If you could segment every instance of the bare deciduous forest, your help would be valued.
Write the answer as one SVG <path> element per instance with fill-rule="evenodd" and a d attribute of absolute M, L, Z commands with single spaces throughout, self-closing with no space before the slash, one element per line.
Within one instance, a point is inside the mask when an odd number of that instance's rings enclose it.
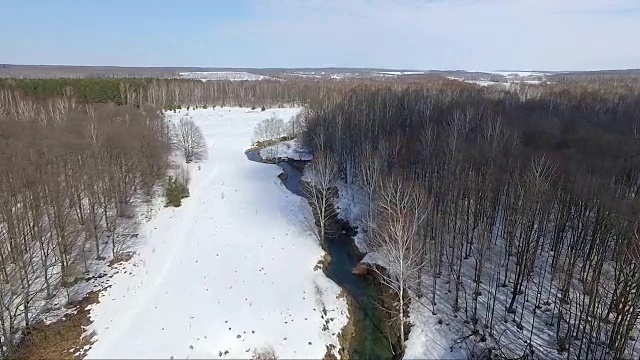
<path fill-rule="evenodd" d="M 155 185 L 166 176 L 169 145 L 168 127 L 162 114 L 156 108 L 93 104 L 81 105 L 70 97 L 49 98 L 45 101 L 27 98 L 10 91 L 3 91 L 0 106 L 0 237 L 0 293 L 2 310 L 0 314 L 0 350 L 5 357 L 12 354 L 22 331 L 41 315 L 49 301 L 59 296 L 71 297 L 69 292 L 74 284 L 90 276 L 91 260 L 116 259 L 126 253 L 131 239 L 137 235 L 132 219 L 136 204 L 154 194 Z"/>
<path fill-rule="evenodd" d="M 249 82 L 142 79 L 88 79 L 28 80 L 0 79 L 0 99 L 0 349 L 3 356 L 11 354 L 24 329 L 41 314 L 48 301 L 88 275 L 91 259 L 115 258 L 126 249 L 133 210 L 140 200 L 151 197 L 157 184 L 166 179 L 171 142 L 170 129 L 160 111 L 182 107 L 307 105 L 303 121 L 306 127 L 305 140 L 326 167 L 317 162 L 317 172 L 324 171 L 367 194 L 368 220 L 359 231 L 367 233 L 370 250 L 378 252 L 389 268 L 387 282 L 401 301 L 418 301 L 434 315 L 460 319 L 465 325 L 459 341 L 477 345 L 477 354 L 491 352 L 498 358 L 515 358 L 555 352 L 566 358 L 629 358 L 638 356 L 637 340 L 640 321 L 640 233 L 638 192 L 640 188 L 640 88 L 632 82 L 606 80 L 514 86 L 511 91 L 476 87 L 449 80 L 388 82 L 382 81 L 257 81 Z M 323 184 L 316 197 L 325 210 L 327 194 L 334 194 L 330 184 Z M 403 306 L 396 310 L 401 319 L 407 318 Z M 398 337 L 404 342 L 408 325 Z"/>
<path fill-rule="evenodd" d="M 307 143 L 336 162 L 341 180 L 368 195 L 369 218 L 363 229 L 369 239 L 368 248 L 378 253 L 391 272 L 390 285 L 403 303 L 403 287 L 433 315 L 446 319 L 458 318 L 465 324 L 459 339 L 477 354 L 489 354 L 502 358 L 559 355 L 565 358 L 630 358 L 638 356 L 637 340 L 640 314 L 640 251 L 638 201 L 640 181 L 640 145 L 637 126 L 640 121 L 640 88 L 632 82 L 601 80 L 597 82 L 569 82 L 537 86 L 519 86 L 508 92 L 491 88 L 461 88 L 444 84 L 398 85 L 364 85 L 311 106 L 306 113 Z"/>

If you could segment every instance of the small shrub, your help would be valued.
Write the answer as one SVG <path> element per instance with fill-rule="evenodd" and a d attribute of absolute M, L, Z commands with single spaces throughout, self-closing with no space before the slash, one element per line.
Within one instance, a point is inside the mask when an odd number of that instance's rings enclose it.
<path fill-rule="evenodd" d="M 169 177 L 166 184 L 165 188 L 166 206 L 170 206 L 177 207 L 181 206 L 181 200 L 189 196 L 189 187 L 188 189 L 189 177 L 188 170 L 182 166 L 180 173 L 177 177 Z"/>
<path fill-rule="evenodd" d="M 264 106 L 262 106 L 261 109 L 262 112 L 266 111 L 266 107 Z"/>

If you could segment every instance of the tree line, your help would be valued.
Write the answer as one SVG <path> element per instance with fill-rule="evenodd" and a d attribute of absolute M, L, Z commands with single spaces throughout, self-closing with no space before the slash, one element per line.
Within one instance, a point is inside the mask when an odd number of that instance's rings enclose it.
<path fill-rule="evenodd" d="M 117 259 L 123 255 L 132 238 L 137 236 L 132 217 L 137 204 L 154 193 L 154 187 L 166 177 L 169 146 L 169 128 L 161 112 L 152 107 L 118 106 L 114 104 L 81 104 L 72 97 L 29 98 L 20 94 L 4 92 L 0 105 L 0 224 L 0 357 L 10 356 L 14 352 L 23 332 L 44 311 L 51 300 L 63 296 L 69 297 L 74 284 L 94 274 L 90 273 L 92 260 Z"/>
<path fill-rule="evenodd" d="M 303 104 L 312 99 L 318 99 L 333 91 L 350 86 L 350 82 L 310 81 L 301 80 L 293 81 L 266 80 L 256 81 L 207 81 L 180 79 L 135 79 L 87 78 L 85 79 L 0 79 L 0 97 L 17 96 L 47 100 L 64 96 L 72 97 L 81 104 L 109 103 L 136 106 L 152 106 L 164 109 L 172 109 L 182 107 L 232 106 L 251 107 L 277 106 Z"/>
<path fill-rule="evenodd" d="M 259 108 L 264 107 L 276 107 L 296 105 L 305 105 L 309 103 L 322 103 L 324 99 L 339 93 L 345 93 L 362 84 L 392 83 L 387 79 L 346 79 L 341 81 L 300 79 L 285 80 L 233 81 L 229 80 L 219 81 L 206 81 L 182 79 L 134 78 L 119 79 L 113 78 L 52 79 L 0 79 L 0 104 L 19 102 L 25 98 L 46 101 L 62 97 L 70 97 L 80 104 L 110 103 L 140 107 L 151 106 L 170 110 L 185 107 L 235 106 Z M 464 87 L 466 85 L 443 78 L 429 79 L 413 79 L 409 78 L 392 82 L 398 87 L 405 87 L 428 82 L 446 82 L 451 86 Z"/>
<path fill-rule="evenodd" d="M 382 281 L 397 294 L 399 307 L 394 310 L 401 320 L 398 338 L 404 343 L 408 295 L 434 316 L 463 323 L 463 334 L 450 345 L 465 344 L 475 355 L 491 353 L 498 358 L 547 357 L 553 353 L 564 358 L 630 358 L 638 355 L 637 341 L 640 320 L 640 249 L 639 230 L 640 144 L 637 127 L 640 122 L 640 88 L 633 82 L 601 81 L 514 86 L 511 91 L 440 83 L 406 85 L 365 84 L 310 105 L 305 114 L 306 142 L 315 150 L 315 156 L 336 169 L 336 177 L 364 193 L 367 217 L 361 230 L 385 267 Z"/>

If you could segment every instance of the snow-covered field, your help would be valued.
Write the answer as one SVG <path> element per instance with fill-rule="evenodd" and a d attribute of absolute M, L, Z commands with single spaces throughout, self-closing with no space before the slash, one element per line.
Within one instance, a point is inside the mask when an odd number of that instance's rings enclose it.
<path fill-rule="evenodd" d="M 482 80 L 475 80 L 467 79 L 459 77 L 447 77 L 448 79 L 453 80 L 474 84 L 481 86 L 497 86 L 506 88 L 510 88 L 512 85 L 525 84 L 539 84 L 543 82 L 542 80 L 523 80 L 518 77 L 504 77 L 504 81 Z"/>
<path fill-rule="evenodd" d="M 386 75 L 396 76 L 401 75 L 418 75 L 425 74 L 425 72 L 423 71 L 381 71 L 383 72 L 378 72 L 379 74 Z"/>
<path fill-rule="evenodd" d="M 188 114 L 202 128 L 209 145 L 208 160 L 191 165 L 191 196 L 178 208 L 162 208 L 152 220 L 142 225 L 137 253 L 110 281 L 111 286 L 101 293 L 100 302 L 91 308 L 92 323 L 86 332 L 96 331 L 95 343 L 88 352 L 87 358 L 250 358 L 254 348 L 269 346 L 282 358 L 322 358 L 328 344 L 338 345 L 337 335 L 347 321 L 346 301 L 338 297 L 340 288 L 314 268 L 324 253 L 304 224 L 307 204 L 304 200 L 288 192 L 276 177 L 281 171 L 278 166 L 248 161 L 243 151 L 250 146 L 255 124 L 274 114 L 285 119 L 295 115 L 300 109 L 278 109 L 259 112 L 236 108 L 185 110 L 167 115 L 176 120 Z"/>
<path fill-rule="evenodd" d="M 542 72 L 524 71 L 484 71 L 484 72 L 503 76 L 508 78 L 527 77 L 543 77 L 549 74 L 547 73 Z"/>
<path fill-rule="evenodd" d="M 336 79 L 369 78 L 393 78 L 405 75 L 421 75 L 427 73 L 424 71 L 383 71 L 375 72 L 371 71 L 351 72 L 335 72 L 313 71 L 302 72 L 298 71 L 289 73 L 289 75 L 306 78 L 323 78 Z"/>
<path fill-rule="evenodd" d="M 213 80 L 229 80 L 233 81 L 256 80 L 272 79 L 266 76 L 244 72 L 183 72 L 179 74 L 181 78 L 188 79 L 195 79 L 204 81 Z"/>

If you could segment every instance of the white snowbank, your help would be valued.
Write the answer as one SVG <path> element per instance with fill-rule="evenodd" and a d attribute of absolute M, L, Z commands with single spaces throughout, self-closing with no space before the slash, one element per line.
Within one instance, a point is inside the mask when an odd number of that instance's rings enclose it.
<path fill-rule="evenodd" d="M 112 286 L 101 293 L 100 302 L 92 307 L 91 316 L 93 322 L 86 332 L 97 331 L 96 342 L 88 352 L 88 358 L 250 358 L 255 347 L 271 346 L 281 358 L 322 358 L 329 343 L 338 346 L 337 335 L 348 319 L 345 300 L 338 299 L 339 287 L 314 268 L 324 253 L 304 224 L 308 210 L 306 201 L 288 192 L 277 177 L 281 171 L 278 166 L 248 161 L 243 151 L 250 146 L 254 126 L 265 117 L 265 113 L 233 108 L 188 110 L 193 119 L 202 129 L 209 144 L 209 160 L 191 165 L 191 197 L 184 200 L 181 208 L 164 208 L 149 222 L 142 226 L 136 255 L 111 280 Z M 288 118 L 301 109 L 270 109 L 266 113 Z M 169 116 L 176 119 L 187 113 L 183 110 Z"/>
<path fill-rule="evenodd" d="M 340 219 L 347 220 L 351 226 L 357 227 L 357 233 L 354 239 L 355 244 L 361 252 L 366 253 L 369 251 L 366 242 L 366 234 L 365 232 L 369 206 L 367 196 L 363 190 L 357 186 L 347 184 L 343 181 L 337 182 L 338 193 L 338 197 L 335 204 L 338 215 Z"/>
<path fill-rule="evenodd" d="M 279 158 L 288 158 L 294 160 L 311 160 L 313 157 L 311 150 L 307 148 L 297 139 L 281 142 L 280 142 L 272 146 L 267 147 L 260 150 L 261 157 L 266 160 L 273 160 Z"/>

